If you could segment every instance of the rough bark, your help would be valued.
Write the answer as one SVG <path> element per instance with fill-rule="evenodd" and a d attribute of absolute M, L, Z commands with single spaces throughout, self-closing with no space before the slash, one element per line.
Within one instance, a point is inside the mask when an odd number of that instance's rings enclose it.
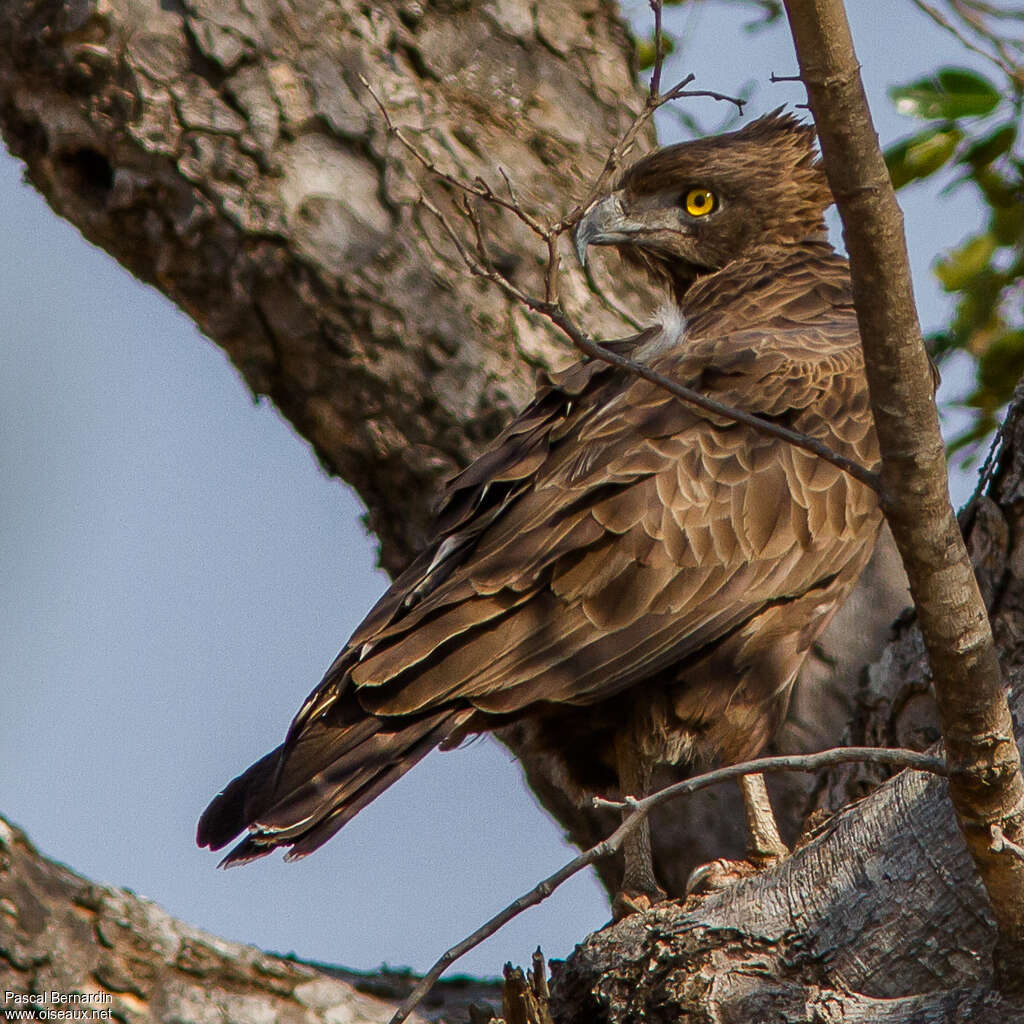
<path fill-rule="evenodd" d="M 902 218 L 872 123 L 842 0 L 786 0 L 786 8 L 830 183 L 844 226 L 854 295 L 882 461 L 882 506 L 906 568 L 929 660 L 949 770 L 950 795 L 969 848 L 989 894 L 1001 937 L 996 957 L 1019 995 L 1024 997 L 1024 860 L 1002 850 L 993 842 L 994 828 L 1017 844 L 1024 840 L 1024 781 L 1000 664 L 981 594 L 949 498 L 945 452 L 933 396 L 932 378 L 914 303 Z"/>
<path fill-rule="evenodd" d="M 113 1018 L 129 1024 L 142 1021 L 242 1024 L 271 1020 L 289 1024 L 385 1024 L 412 982 L 407 976 L 391 974 L 364 975 L 271 955 L 250 947 L 221 940 L 172 918 L 164 910 L 128 891 L 95 884 L 39 854 L 22 832 L 0 817 L 0 1016 L 19 1007 L 3 993 L 95 993 L 104 1001 L 85 1005 L 112 1012 Z M 470 1003 L 500 999 L 499 984 L 461 982 L 442 984 L 412 1020 L 465 1019 Z"/>
<path fill-rule="evenodd" d="M 397 572 L 423 539 L 441 483 L 499 429 L 530 392 L 535 368 L 575 358 L 543 323 L 455 268 L 458 263 L 441 231 L 413 205 L 418 186 L 437 188 L 386 130 L 361 74 L 420 146 L 449 171 L 495 180 L 497 164 L 508 170 L 523 201 L 550 214 L 564 212 L 640 104 L 627 37 L 608 0 L 495 0 L 484 4 L 395 2 L 370 8 L 345 0 L 330 3 L 218 0 L 147 5 L 137 0 L 0 0 L 0 129 L 10 150 L 25 161 L 27 177 L 83 234 L 179 304 L 228 353 L 254 395 L 269 397 L 310 443 L 324 467 L 358 489 L 387 570 Z M 837 619 L 823 644 L 828 655 L 808 667 L 778 750 L 805 751 L 829 745 L 845 726 L 856 671 L 878 651 L 888 624 L 906 599 L 898 568 L 882 558 L 869 596 Z M 711 856 L 742 853 L 738 798 L 731 791 L 703 796 L 683 813 L 655 818 L 656 861 L 665 885 L 679 893 L 691 868 Z M 529 783 L 575 842 L 587 845 L 609 831 L 610 819 L 567 800 L 547 764 L 524 763 Z M 543 257 L 520 224 L 501 223 L 504 264 L 523 285 L 537 284 Z M 625 329 L 570 274 L 567 298 L 599 335 L 618 336 Z M 786 834 L 795 834 L 803 814 L 807 780 L 784 781 L 774 793 Z M 642 316 L 653 299 L 637 291 L 631 304 Z M 613 887 L 619 869 L 607 864 L 602 877 Z M 514 729 L 503 738 L 516 751 L 520 745 Z"/>

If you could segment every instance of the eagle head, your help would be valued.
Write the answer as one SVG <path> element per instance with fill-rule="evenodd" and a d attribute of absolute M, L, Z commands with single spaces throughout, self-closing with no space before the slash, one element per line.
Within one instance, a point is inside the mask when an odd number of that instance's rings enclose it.
<path fill-rule="evenodd" d="M 825 238 L 824 212 L 833 200 L 815 150 L 813 128 L 779 109 L 734 132 L 666 147 L 643 158 L 626 171 L 611 194 L 595 202 L 586 212 L 574 232 L 577 252 L 584 266 L 589 245 L 615 245 L 625 260 L 639 266 L 668 284 L 679 299 L 698 276 L 717 270 L 758 247 L 793 245 Z"/>

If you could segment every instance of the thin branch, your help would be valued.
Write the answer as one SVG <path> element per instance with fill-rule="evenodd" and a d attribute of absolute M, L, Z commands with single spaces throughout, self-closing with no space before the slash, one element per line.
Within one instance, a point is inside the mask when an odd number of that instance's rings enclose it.
<path fill-rule="evenodd" d="M 508 189 L 510 198 L 506 199 L 496 193 L 482 177 L 478 176 L 470 183 L 442 169 L 406 136 L 403 129 L 394 124 L 386 106 L 365 77 L 360 74 L 360 80 L 377 106 L 384 120 L 387 131 L 433 176 L 461 192 L 487 201 L 512 213 L 536 235 L 546 242 L 553 229 L 536 219 L 519 203 L 506 173 L 499 169 Z"/>
<path fill-rule="evenodd" d="M 949 6 L 978 37 L 989 43 L 1000 59 L 1012 69 L 1007 72 L 1019 93 L 1021 86 L 1020 78 L 1021 70 L 1009 53 L 1005 40 L 997 33 L 991 30 L 984 22 L 984 16 L 977 4 L 966 0 L 948 0 Z M 1015 48 L 1020 49 L 1022 44 L 1014 39 Z"/>
<path fill-rule="evenodd" d="M 910 750 L 860 747 L 842 747 L 811 754 L 765 757 L 725 767 L 684 780 L 639 800 L 630 798 L 620 802 L 602 802 L 607 806 L 631 812 L 611 835 L 571 860 L 510 904 L 465 938 L 447 950 L 421 979 L 391 1018 L 390 1024 L 402 1024 L 419 1004 L 448 967 L 527 909 L 542 902 L 567 880 L 595 862 L 618 851 L 624 840 L 654 808 L 668 801 L 744 775 L 759 773 L 787 771 L 814 772 L 840 763 L 867 762 L 917 770 L 942 776 L 946 774 L 945 762 L 940 758 Z"/>
<path fill-rule="evenodd" d="M 557 231 L 568 231 L 574 227 L 597 198 L 604 194 L 621 166 L 624 158 L 632 148 L 643 129 L 658 109 L 674 99 L 702 97 L 732 103 L 742 113 L 746 100 L 708 90 L 687 90 L 686 88 L 695 78 L 694 74 L 689 74 L 664 94 L 649 93 L 642 108 L 620 140 L 610 151 L 602 169 L 582 200 L 573 207 L 568 214 L 554 226 Z"/>
<path fill-rule="evenodd" d="M 654 38 L 655 56 L 648 93 L 643 106 L 619 141 L 610 151 L 601 171 L 582 200 L 554 226 L 555 230 L 564 231 L 573 229 L 593 202 L 607 191 L 609 185 L 640 133 L 659 108 L 676 99 L 702 97 L 732 103 L 742 115 L 745 100 L 713 91 L 685 89 L 696 77 L 690 73 L 664 93 L 660 91 L 666 52 L 662 23 L 663 0 L 649 0 L 654 20 Z"/>
<path fill-rule="evenodd" d="M 945 451 L 935 406 L 932 375 L 914 304 L 902 218 L 873 125 L 842 0 L 784 0 L 802 74 L 807 87 L 828 179 L 841 216 L 850 260 L 852 287 L 881 457 L 886 499 L 883 506 L 908 576 L 929 661 L 949 769 L 949 792 L 961 830 L 988 894 L 999 932 L 993 964 L 1003 995 L 1024 993 L 1024 977 L 1007 966 L 1024 962 L 1024 861 L 992 853 L 990 827 L 995 823 L 1014 842 L 1024 842 L 1024 782 L 1002 670 L 981 592 L 950 502 Z"/>
<path fill-rule="evenodd" d="M 1016 20 L 1024 20 L 1024 7 L 1011 8 L 999 6 L 979 0 L 962 0 L 962 5 L 973 9 L 980 13 L 997 19 Z"/>
<path fill-rule="evenodd" d="M 962 529 L 966 528 L 973 510 L 989 486 L 998 468 L 1009 419 L 1008 412 L 994 434 L 984 461 L 979 472 L 978 481 L 972 496 L 957 516 Z M 1024 377 L 1016 386 L 1011 402 L 1024 401 Z"/>
<path fill-rule="evenodd" d="M 943 29 L 955 37 L 966 49 L 979 55 L 995 64 L 1011 79 L 1017 78 L 1021 70 L 1011 63 L 1007 63 L 1005 57 L 988 51 L 972 42 L 956 25 L 939 10 L 925 0 L 911 0 L 915 6 Z"/>
<path fill-rule="evenodd" d="M 650 88 L 643 108 L 611 152 L 586 198 L 557 223 L 548 226 L 522 208 L 508 175 L 500 169 L 509 198 L 499 195 L 479 176 L 469 183 L 441 169 L 395 125 L 384 103 L 364 77 L 360 77 L 380 111 L 387 129 L 426 170 L 439 180 L 458 190 L 464 200 L 457 207 L 472 225 L 474 253 L 466 247 L 443 213 L 421 193 L 420 202 L 437 218 L 471 272 L 499 286 L 511 299 L 544 316 L 564 333 L 578 350 L 592 358 L 608 362 L 667 390 L 676 397 L 709 412 L 743 424 L 808 451 L 837 466 L 882 496 L 879 475 L 810 437 L 711 399 L 626 357 L 613 353 L 593 341 L 576 325 L 559 301 L 560 258 L 557 245 L 561 235 L 573 228 L 595 199 L 602 194 L 626 152 L 632 147 L 643 126 L 660 106 L 680 96 L 708 95 L 735 103 L 742 113 L 743 101 L 715 93 L 698 93 L 684 89 L 694 78 L 691 74 L 662 94 L 660 88 L 665 52 L 661 23 L 662 0 L 650 0 L 655 22 L 655 61 Z M 498 271 L 488 254 L 482 224 L 469 198 L 482 199 L 512 213 L 546 244 L 547 256 L 544 277 L 544 300 L 529 295 Z"/>
<path fill-rule="evenodd" d="M 661 0 L 648 0 L 653 14 L 654 24 L 654 41 L 655 57 L 649 89 L 650 97 L 657 97 L 659 94 L 661 79 L 665 56 L 665 44 L 662 25 L 662 17 L 663 5 Z"/>
<path fill-rule="evenodd" d="M 609 363 L 664 389 L 676 397 L 705 411 L 751 427 L 763 434 L 777 438 L 814 454 L 836 466 L 870 488 L 883 499 L 880 479 L 878 475 L 855 461 L 834 451 L 820 441 L 743 410 L 726 405 L 702 394 L 640 363 L 612 351 L 594 341 L 583 332 L 559 303 L 541 300 L 523 291 L 495 269 L 480 246 L 482 240 L 477 232 L 477 256 L 469 251 L 443 213 L 424 196 L 419 200 L 438 220 L 471 273 L 490 281 L 527 308 L 544 316 L 561 331 L 579 351 L 590 357 Z"/>

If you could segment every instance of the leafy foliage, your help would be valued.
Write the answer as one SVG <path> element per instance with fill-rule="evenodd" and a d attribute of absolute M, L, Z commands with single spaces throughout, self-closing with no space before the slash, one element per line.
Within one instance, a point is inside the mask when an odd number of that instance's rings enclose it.
<path fill-rule="evenodd" d="M 938 360 L 957 350 L 969 353 L 977 362 L 977 376 L 972 392 L 962 401 L 973 413 L 970 425 L 951 442 L 951 449 L 972 448 L 995 428 L 998 411 L 1007 402 L 1018 379 L 1024 374 L 1024 158 L 1017 148 L 1021 100 L 1018 82 L 1005 91 L 977 71 L 959 68 L 942 68 L 929 76 L 889 90 L 898 111 L 929 124 L 891 146 L 885 155 L 894 186 L 898 189 L 945 171 L 953 176 L 945 191 L 974 187 L 984 204 L 986 219 L 977 231 L 936 261 L 933 269 L 944 290 L 955 298 L 954 313 L 948 326 L 927 338 L 933 356 Z"/>

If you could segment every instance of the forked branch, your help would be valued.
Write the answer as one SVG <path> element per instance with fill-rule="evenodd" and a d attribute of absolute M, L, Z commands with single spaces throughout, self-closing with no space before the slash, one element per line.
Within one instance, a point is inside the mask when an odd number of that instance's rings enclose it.
<path fill-rule="evenodd" d="M 604 193 L 625 157 L 656 110 L 675 98 L 701 96 L 732 102 L 742 111 L 743 100 L 713 92 L 686 89 L 694 76 L 689 75 L 663 93 L 660 88 L 665 51 L 661 23 L 661 0 L 650 0 L 655 20 L 655 60 L 650 87 L 642 108 L 619 141 L 611 149 L 603 167 L 584 197 L 568 214 L 551 224 L 523 207 L 507 174 L 499 168 L 504 184 L 504 195 L 478 175 L 470 182 L 441 168 L 396 125 L 386 106 L 364 77 L 362 81 L 379 109 L 389 134 L 435 179 L 455 190 L 460 199 L 454 205 L 471 228 L 472 241 L 465 240 L 440 208 L 421 192 L 418 202 L 435 216 L 470 273 L 491 282 L 527 309 L 546 318 L 565 335 L 577 350 L 589 357 L 607 362 L 666 390 L 678 398 L 707 412 L 739 423 L 803 449 L 831 463 L 882 496 L 880 477 L 866 467 L 836 452 L 818 440 L 710 398 L 663 375 L 638 362 L 607 349 L 589 337 L 566 310 L 559 297 L 560 258 L 558 241 L 575 227 L 588 208 Z M 482 201 L 514 215 L 546 246 L 543 299 L 527 293 L 498 268 L 490 256 L 474 200 Z"/>

